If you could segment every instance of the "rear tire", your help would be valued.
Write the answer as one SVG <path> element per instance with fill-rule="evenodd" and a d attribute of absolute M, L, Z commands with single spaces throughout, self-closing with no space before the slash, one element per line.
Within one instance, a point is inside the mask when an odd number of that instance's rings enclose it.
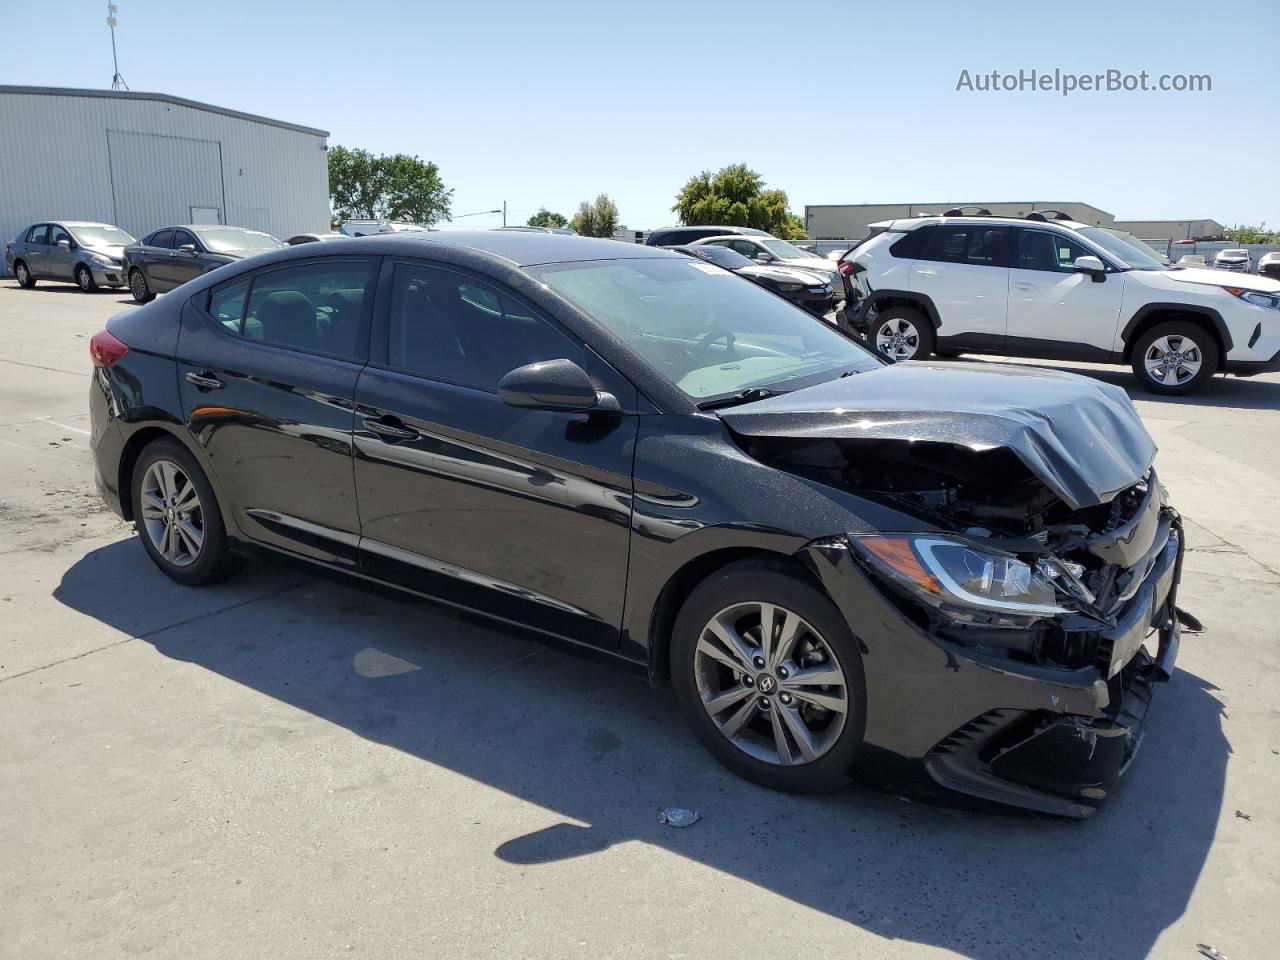
<path fill-rule="evenodd" d="M 1142 335 L 1135 344 L 1131 357 L 1132 369 L 1141 386 L 1148 391 L 1160 395 L 1186 395 L 1199 389 L 1214 376 L 1218 369 L 1220 352 L 1214 337 L 1201 326 L 1187 321 L 1173 321 L 1158 324 Z"/>
<path fill-rule="evenodd" d="M 97 284 L 93 277 L 92 272 L 82 264 L 76 267 L 75 274 L 75 278 L 77 285 L 81 291 L 88 293 L 94 292 L 97 288 Z"/>
<path fill-rule="evenodd" d="M 868 340 L 873 349 L 891 361 L 925 360 L 932 354 L 935 344 L 935 336 L 932 324 L 924 313 L 912 307 L 894 306 L 878 312 L 874 321 L 870 326 Z"/>
<path fill-rule="evenodd" d="M 139 268 L 135 267 L 130 270 L 129 277 L 129 285 L 130 291 L 135 301 L 140 304 L 144 304 L 154 299 L 155 293 L 151 291 L 144 272 Z"/>
<path fill-rule="evenodd" d="M 18 260 L 14 264 L 15 277 L 20 287 L 26 289 L 32 289 L 36 284 L 36 279 L 31 275 L 30 271 L 25 262 Z"/>
<path fill-rule="evenodd" d="M 700 584 L 684 603 L 674 627 L 670 654 L 672 683 L 683 713 L 705 748 L 728 769 L 754 783 L 786 792 L 825 792 L 848 784 L 865 727 L 865 684 L 860 652 L 848 624 L 830 599 L 778 561 L 745 561 L 731 565 Z M 773 626 L 766 650 L 763 627 L 766 617 Z"/>
<path fill-rule="evenodd" d="M 132 509 L 135 527 L 145 549 L 158 568 L 173 580 L 191 586 L 211 584 L 224 579 L 238 568 L 239 560 L 230 550 L 216 496 L 203 471 L 190 452 L 175 439 L 162 439 L 153 442 L 144 449 L 134 466 L 131 482 Z"/>

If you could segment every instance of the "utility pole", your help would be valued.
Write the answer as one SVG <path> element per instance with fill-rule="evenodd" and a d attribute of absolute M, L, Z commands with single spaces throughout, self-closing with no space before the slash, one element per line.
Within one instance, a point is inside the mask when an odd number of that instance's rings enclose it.
<path fill-rule="evenodd" d="M 507 202 L 504 199 L 502 209 L 503 227 L 507 227 Z"/>
<path fill-rule="evenodd" d="M 111 37 L 114 72 L 112 82 L 112 90 L 130 89 L 119 71 L 115 34 L 117 23 L 116 15 L 118 8 L 116 4 L 107 2 L 108 12 L 107 23 L 111 32 Z"/>

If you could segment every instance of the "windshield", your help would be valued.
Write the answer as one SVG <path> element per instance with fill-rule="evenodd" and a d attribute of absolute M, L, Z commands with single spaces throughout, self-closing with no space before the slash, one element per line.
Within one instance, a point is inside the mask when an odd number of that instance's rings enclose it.
<path fill-rule="evenodd" d="M 70 229 L 80 246 L 92 248 L 104 247 L 123 246 L 135 243 L 135 238 L 119 228 L 112 226 L 77 226 Z"/>
<path fill-rule="evenodd" d="M 1096 227 L 1080 227 L 1078 232 L 1104 249 L 1113 256 L 1122 261 L 1129 269 L 1140 270 L 1163 270 L 1165 266 L 1159 254 L 1136 238 L 1122 232 Z"/>
<path fill-rule="evenodd" d="M 276 239 L 263 232 L 233 228 L 214 228 L 197 230 L 201 239 L 209 250 L 216 252 L 247 250 L 263 250 L 274 249 L 282 245 Z"/>
<path fill-rule="evenodd" d="M 759 240 L 774 256 L 784 259 L 794 259 L 798 258 L 819 259 L 816 255 L 803 250 L 785 241 L 774 239 Z"/>
<path fill-rule="evenodd" d="M 713 263 L 726 269 L 735 270 L 750 266 L 755 266 L 754 262 L 748 258 L 728 248 L 714 245 L 698 245 L 700 246 L 679 247 L 675 248 L 678 252 L 694 256 Z"/>
<path fill-rule="evenodd" d="M 829 379 L 846 372 L 860 372 L 880 367 L 880 361 L 822 320 L 712 264 L 688 259 L 636 259 L 559 263 L 527 268 L 533 275 L 620 338 L 657 371 L 695 400 L 726 396 L 764 385 L 781 392 Z"/>

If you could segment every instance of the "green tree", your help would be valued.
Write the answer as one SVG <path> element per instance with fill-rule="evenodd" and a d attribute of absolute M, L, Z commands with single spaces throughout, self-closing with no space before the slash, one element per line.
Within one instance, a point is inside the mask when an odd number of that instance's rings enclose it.
<path fill-rule="evenodd" d="M 527 225 L 531 226 L 561 228 L 565 227 L 568 223 L 567 218 L 561 214 L 547 210 L 545 207 L 541 207 L 535 214 L 528 219 Z"/>
<path fill-rule="evenodd" d="M 1258 227 L 1239 225 L 1224 230 L 1225 237 L 1232 242 L 1240 244 L 1258 244 L 1275 242 L 1280 235 L 1266 229 L 1265 221 Z"/>
<path fill-rule="evenodd" d="M 453 191 L 444 185 L 436 164 L 406 154 L 374 155 L 363 149 L 335 146 L 329 150 L 328 159 L 331 204 L 338 220 L 354 218 L 400 220 L 429 226 L 449 217 Z"/>
<path fill-rule="evenodd" d="M 673 208 L 684 225 L 713 224 L 751 227 L 763 230 L 785 239 L 803 239 L 807 237 L 802 220 L 788 210 L 788 198 L 783 190 L 766 190 L 762 176 L 742 163 L 724 167 L 716 173 L 704 171 L 690 178 L 678 194 Z"/>
<path fill-rule="evenodd" d="M 582 236 L 610 238 L 619 226 L 619 215 L 617 207 L 613 200 L 606 194 L 600 194 L 593 203 L 583 201 L 574 217 L 569 223 L 570 228 Z"/>

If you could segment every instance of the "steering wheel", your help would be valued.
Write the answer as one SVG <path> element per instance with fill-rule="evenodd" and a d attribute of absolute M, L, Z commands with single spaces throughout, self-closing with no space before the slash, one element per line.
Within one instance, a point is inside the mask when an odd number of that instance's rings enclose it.
<path fill-rule="evenodd" d="M 712 330 L 697 339 L 694 350 L 701 356 L 709 354 L 711 345 L 721 339 L 725 340 L 727 353 L 732 353 L 736 340 L 736 336 L 732 330 Z"/>

